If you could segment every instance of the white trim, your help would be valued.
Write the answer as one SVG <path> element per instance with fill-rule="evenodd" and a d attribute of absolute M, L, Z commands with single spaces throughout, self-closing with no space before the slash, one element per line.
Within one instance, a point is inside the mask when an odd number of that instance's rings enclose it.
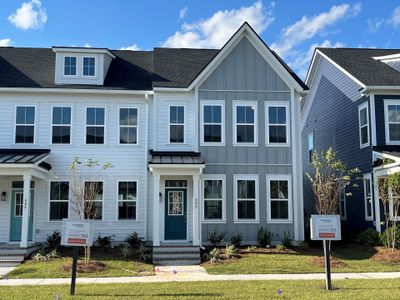
<path fill-rule="evenodd" d="M 266 146 L 270 146 L 281 147 L 290 146 L 291 142 L 290 131 L 290 119 L 291 115 L 289 107 L 289 102 L 287 101 L 265 101 L 264 105 L 265 119 L 265 144 Z M 271 143 L 269 140 L 269 127 L 271 126 L 285 126 L 286 130 L 286 142 L 284 143 Z M 281 107 L 285 108 L 285 113 L 286 123 L 284 124 L 278 124 L 270 123 L 269 116 L 269 108 L 271 107 Z"/>
<path fill-rule="evenodd" d="M 232 139 L 233 143 L 233 146 L 258 146 L 258 102 L 256 101 L 237 100 L 233 100 L 232 103 L 233 114 L 232 112 L 233 120 L 233 135 Z M 237 126 L 239 125 L 237 122 L 237 107 L 239 106 L 252 107 L 254 110 L 254 121 L 253 123 L 241 123 L 239 124 L 251 126 L 251 124 L 253 124 L 254 139 L 254 142 L 250 143 L 246 142 L 237 142 Z"/>
<path fill-rule="evenodd" d="M 249 224 L 256 223 L 258 224 L 260 220 L 259 215 L 259 205 L 260 201 L 259 196 L 259 175 L 257 174 L 234 174 L 233 176 L 233 180 L 234 206 L 234 223 L 237 224 Z M 243 201 L 255 201 L 255 219 L 239 219 L 238 216 L 238 196 L 237 191 L 238 193 L 238 187 L 237 182 L 240 180 L 251 181 L 255 181 L 255 199 L 245 200 Z"/>
<path fill-rule="evenodd" d="M 390 140 L 389 127 L 388 105 L 393 105 L 400 106 L 400 99 L 384 99 L 384 109 L 385 129 L 385 141 L 387 145 L 400 145 L 400 140 L 398 141 L 392 141 Z M 391 122 L 393 123 L 400 124 L 400 122 Z"/>
<path fill-rule="evenodd" d="M 50 144 L 53 145 L 59 146 L 60 145 L 72 145 L 73 143 L 73 124 L 74 120 L 73 115 L 73 106 L 71 105 L 67 105 L 59 104 L 61 105 L 56 104 L 58 105 L 52 105 L 50 109 L 51 109 L 51 113 L 50 111 L 51 116 L 50 125 L 51 123 L 50 138 Z M 70 124 L 53 124 L 53 120 L 54 108 L 68 108 L 72 109 L 70 111 L 71 114 L 70 117 Z M 68 143 L 53 143 L 53 127 L 68 127 L 69 125 L 70 131 L 70 142 Z"/>
<path fill-rule="evenodd" d="M 358 117 L 359 137 L 359 141 L 360 149 L 370 146 L 370 120 L 369 122 L 370 117 L 369 114 L 368 101 L 366 101 L 358 105 Z M 362 143 L 362 129 L 365 127 L 367 127 L 367 141 L 366 143 Z M 365 108 L 366 110 L 366 124 L 362 125 L 361 122 L 361 113 Z"/>
<path fill-rule="evenodd" d="M 97 78 L 98 74 L 98 66 L 97 57 L 95 56 L 84 56 L 86 55 L 82 56 L 82 60 L 81 65 L 82 63 L 82 69 L 81 76 L 84 78 Z M 94 75 L 84 75 L 84 59 L 86 58 L 93 58 L 94 60 Z"/>
<path fill-rule="evenodd" d="M 289 224 L 293 223 L 293 196 L 291 175 L 277 174 L 267 174 L 266 177 L 266 183 L 267 215 L 267 223 L 275 224 L 273 223 L 282 224 Z M 270 188 L 271 181 L 287 181 L 288 189 L 288 199 L 271 199 L 271 186 Z M 288 219 L 273 219 L 271 215 L 271 201 L 288 201 Z"/>
<path fill-rule="evenodd" d="M 118 139 L 117 144 L 121 146 L 136 146 L 140 145 L 140 110 L 138 106 L 120 106 L 119 105 L 117 115 L 118 113 L 117 119 L 118 131 L 118 135 L 117 133 Z M 120 122 L 120 113 L 121 109 L 136 109 L 137 116 L 137 124 L 135 125 L 121 125 Z M 120 138 L 121 127 L 122 128 L 136 128 L 136 143 L 121 143 Z M 146 120 L 147 123 L 150 120 Z"/>
<path fill-rule="evenodd" d="M 379 56 L 372 57 L 373 59 L 378 60 L 383 62 L 398 61 L 400 58 L 400 53 L 396 53 L 394 54 Z"/>
<path fill-rule="evenodd" d="M 203 146 L 225 146 L 225 100 L 201 100 L 200 103 L 200 145 Z M 206 106 L 217 106 L 221 107 L 221 123 L 209 123 L 205 124 L 204 119 L 204 107 Z M 221 142 L 205 142 L 204 139 L 204 126 L 207 125 L 220 125 L 221 127 Z"/>
<path fill-rule="evenodd" d="M 374 216 L 373 197 L 371 196 L 373 195 L 372 179 L 371 173 L 368 173 L 363 175 L 363 187 L 364 195 L 365 213 L 365 220 L 368 221 L 373 221 L 374 217 Z M 367 198 L 368 198 L 366 194 L 366 181 L 369 180 L 370 194 L 370 200 L 369 200 L 371 207 L 371 216 L 368 216 L 367 211 L 367 207 L 368 203 Z"/>
<path fill-rule="evenodd" d="M 201 188 L 201 217 L 202 223 L 207 224 L 213 224 L 226 223 L 226 175 L 224 174 L 206 174 L 202 176 L 201 183 L 202 181 Z M 210 199 L 210 201 L 222 201 L 222 219 L 205 219 L 204 212 L 204 203 L 206 199 L 204 197 L 204 181 L 206 181 L 207 180 L 221 180 L 222 182 L 222 198 L 221 200 L 217 199 Z"/>
<path fill-rule="evenodd" d="M 102 184 L 102 199 L 100 200 L 94 200 L 91 202 L 101 202 L 102 204 L 102 214 L 101 219 L 92 219 L 92 221 L 96 222 L 100 222 L 104 221 L 104 205 L 105 187 L 105 180 L 99 180 L 95 179 L 97 180 L 85 180 L 83 181 L 84 187 L 85 189 L 86 182 L 101 182 Z M 85 202 L 87 201 L 85 198 Z"/>
<path fill-rule="evenodd" d="M 168 136 L 167 143 L 169 145 L 180 145 L 185 144 L 186 140 L 187 142 L 186 129 L 188 124 L 187 123 L 187 118 L 186 114 L 187 110 L 186 108 L 186 104 L 180 103 L 169 103 L 168 106 L 168 113 L 167 111 L 168 119 L 168 128 L 167 132 Z M 179 126 L 183 126 L 183 142 L 171 142 L 170 137 L 171 139 L 170 133 L 171 129 L 171 125 Z M 183 123 L 171 123 L 171 107 L 183 107 L 183 111 L 184 117 Z"/>
<path fill-rule="evenodd" d="M 106 106 L 98 105 L 99 106 L 94 105 L 96 106 L 85 106 L 85 124 L 84 137 L 85 145 L 91 145 L 89 146 L 98 145 L 105 145 L 107 144 L 106 139 L 106 134 L 107 114 L 107 110 Z M 103 127 L 104 129 L 104 133 L 103 142 L 102 144 L 94 143 L 88 144 L 87 141 L 87 127 Z M 89 108 L 100 109 L 104 109 L 104 124 L 102 125 L 88 125 L 87 123 L 88 117 L 88 110 Z"/>
<path fill-rule="evenodd" d="M 14 116 L 14 138 L 13 136 L 14 145 L 35 145 L 36 143 L 37 127 L 37 113 L 38 115 L 37 109 L 37 105 L 25 104 L 21 105 L 17 104 L 19 105 L 15 105 Z M 34 127 L 33 138 L 33 142 L 31 143 L 17 143 L 16 140 L 16 130 L 17 126 L 32 126 Z M 29 108 L 34 108 L 34 123 L 32 124 L 17 124 L 17 111 L 18 107 Z"/>
<path fill-rule="evenodd" d="M 52 51 L 56 53 L 58 52 L 63 53 L 88 53 L 93 54 L 91 53 L 98 54 L 105 54 L 109 56 L 114 59 L 117 57 L 110 51 L 106 48 L 100 48 L 80 47 L 66 47 L 52 46 Z"/>
<path fill-rule="evenodd" d="M 127 180 L 119 179 L 121 180 L 117 180 L 116 191 L 116 218 L 116 222 L 136 222 L 140 219 L 138 218 L 139 212 L 139 197 L 140 193 L 139 186 L 139 180 L 137 179 L 125 179 Z M 119 184 L 123 182 L 130 183 L 135 182 L 136 184 L 136 199 L 134 200 L 120 200 L 119 197 Z M 120 219 L 119 216 L 119 202 L 135 202 L 136 206 L 135 217 L 134 219 Z"/>
<path fill-rule="evenodd" d="M 61 54 L 62 62 L 62 70 L 61 77 L 64 78 L 77 78 L 78 76 L 79 67 L 78 56 L 74 55 L 66 54 L 62 55 Z M 75 73 L 76 74 L 72 75 L 65 74 L 65 62 L 66 58 L 75 58 L 75 63 L 76 61 L 75 68 Z"/>
<path fill-rule="evenodd" d="M 48 183 L 48 199 L 47 204 L 48 202 L 47 209 L 47 222 L 55 223 L 60 222 L 62 222 L 62 220 L 51 220 L 50 217 L 50 207 L 52 202 L 68 202 L 68 211 L 67 220 L 70 216 L 71 198 L 71 184 L 70 180 L 66 179 L 66 180 L 59 179 L 57 180 L 49 180 Z M 68 200 L 51 200 L 51 183 L 54 182 L 68 182 Z"/>
<path fill-rule="evenodd" d="M 99 89 L 92 88 L 94 89 L 70 88 L 16 88 L 0 87 L 0 92 L 5 93 L 30 93 L 28 94 L 35 93 L 44 93 L 67 94 L 89 94 L 112 95 L 154 95 L 154 91 L 148 90 L 123 90 L 106 89 L 97 88 Z"/>
<path fill-rule="evenodd" d="M 375 94 L 371 94 L 369 99 L 370 103 L 370 107 L 371 111 L 370 113 L 371 123 L 371 140 L 372 146 L 376 146 L 377 145 L 376 126 L 376 122 L 375 103 Z"/>

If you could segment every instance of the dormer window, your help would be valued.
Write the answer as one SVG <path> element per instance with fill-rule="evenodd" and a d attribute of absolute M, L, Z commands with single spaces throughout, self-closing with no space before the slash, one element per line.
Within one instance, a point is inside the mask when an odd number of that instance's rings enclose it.
<path fill-rule="evenodd" d="M 95 76 L 95 58 L 93 57 L 84 57 L 83 60 L 83 76 Z"/>
<path fill-rule="evenodd" d="M 76 76 L 77 63 L 77 59 L 76 57 L 72 57 L 68 56 L 64 58 L 64 75 L 67 76 Z"/>

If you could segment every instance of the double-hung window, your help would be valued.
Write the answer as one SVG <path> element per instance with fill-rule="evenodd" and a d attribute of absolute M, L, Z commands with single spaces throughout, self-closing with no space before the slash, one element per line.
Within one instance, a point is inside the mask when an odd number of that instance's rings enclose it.
<path fill-rule="evenodd" d="M 277 223 L 282 222 L 291 222 L 292 220 L 291 205 L 292 207 L 291 186 L 291 181 L 289 175 L 271 175 L 267 177 L 267 200 L 268 222 L 275 222 Z"/>
<path fill-rule="evenodd" d="M 369 127 L 368 106 L 368 102 L 365 102 L 358 107 L 359 123 L 360 148 L 362 148 L 368 146 L 369 146 Z"/>
<path fill-rule="evenodd" d="M 341 185 L 339 191 L 339 210 L 340 218 L 343 220 L 345 220 L 347 216 L 346 205 L 346 195 L 345 186 L 343 185 Z"/>
<path fill-rule="evenodd" d="M 85 192 L 84 196 L 85 200 L 85 215 L 87 219 L 102 220 L 103 210 L 103 181 L 91 181 L 89 182 L 85 182 Z"/>
<path fill-rule="evenodd" d="M 31 106 L 16 106 L 16 115 L 15 138 L 15 143 L 21 143 L 32 144 L 34 143 L 35 125 L 35 107 Z"/>
<path fill-rule="evenodd" d="M 234 136 L 233 140 L 235 145 L 253 145 L 257 144 L 257 101 L 234 101 L 233 104 L 234 128 Z"/>
<path fill-rule="evenodd" d="M 224 145 L 224 101 L 202 101 L 201 106 L 201 143 L 209 145 Z"/>
<path fill-rule="evenodd" d="M 83 60 L 83 76 L 95 76 L 95 58 L 93 57 L 84 57 Z"/>
<path fill-rule="evenodd" d="M 386 139 L 386 143 L 388 144 L 392 144 L 399 145 L 400 143 L 400 100 L 384 100 L 385 106 L 385 123 Z"/>
<path fill-rule="evenodd" d="M 308 143 L 308 150 L 307 152 L 308 156 L 308 160 L 311 164 L 313 162 L 314 148 L 314 132 L 310 132 L 308 135 L 307 141 Z"/>
<path fill-rule="evenodd" d="M 68 218 L 69 204 L 69 181 L 50 181 L 50 204 L 49 221 L 59 221 L 65 218 Z"/>
<path fill-rule="evenodd" d="M 86 144 L 104 144 L 105 138 L 105 108 L 100 108 L 90 107 L 86 109 Z"/>
<path fill-rule="evenodd" d="M 66 56 L 68 57 L 64 57 L 64 75 L 67 76 L 76 76 L 77 74 L 77 57 L 72 57 Z"/>
<path fill-rule="evenodd" d="M 120 144 L 138 144 L 138 108 L 120 108 L 119 113 L 119 136 Z"/>
<path fill-rule="evenodd" d="M 52 144 L 71 144 L 71 107 L 53 107 L 52 112 Z"/>
<path fill-rule="evenodd" d="M 136 220 L 137 204 L 137 181 L 119 181 L 118 184 L 118 220 Z"/>
<path fill-rule="evenodd" d="M 218 222 L 225 221 L 225 175 L 205 175 L 203 182 L 203 220 L 210 223 L 214 222 Z"/>
<path fill-rule="evenodd" d="M 184 139 L 185 131 L 185 107 L 183 106 L 170 106 L 169 109 L 169 143 L 184 143 L 185 137 Z"/>
<path fill-rule="evenodd" d="M 373 220 L 373 212 L 372 193 L 372 187 L 371 174 L 368 174 L 364 175 L 364 191 L 365 211 L 365 219 L 369 221 L 369 220 Z"/>
<path fill-rule="evenodd" d="M 258 196 L 258 175 L 234 175 L 235 203 L 235 222 L 240 223 L 244 223 L 248 222 L 251 223 L 258 222 L 259 218 L 258 213 L 258 205 L 259 201 Z"/>
<path fill-rule="evenodd" d="M 280 103 L 282 104 L 274 103 L 265 103 L 266 109 L 265 113 L 266 117 L 266 144 L 273 145 L 289 145 L 289 122 L 288 107 L 288 103 Z"/>

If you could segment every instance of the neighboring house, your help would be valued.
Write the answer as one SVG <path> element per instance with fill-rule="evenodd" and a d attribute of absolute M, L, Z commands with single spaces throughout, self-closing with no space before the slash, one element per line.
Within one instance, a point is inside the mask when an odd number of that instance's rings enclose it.
<path fill-rule="evenodd" d="M 96 202 L 95 236 L 113 235 L 114 240 L 123 241 L 133 230 L 155 247 L 171 243 L 184 243 L 198 247 L 207 242 L 208 234 L 215 225 L 218 232 L 226 232 L 228 240 L 232 234 L 242 234 L 244 243 L 255 244 L 258 228 L 264 226 L 273 233 L 273 240 L 279 241 L 287 231 L 298 241 L 303 240 L 303 212 L 300 140 L 300 97 L 307 92 L 307 87 L 263 42 L 246 22 L 221 50 L 156 48 L 152 51 L 125 51 L 100 48 L 54 47 L 50 49 L 22 48 L 0 48 L 0 182 L 0 194 L 5 196 L 0 203 L 0 242 L 19 242 L 23 248 L 30 242 L 43 242 L 53 231 L 61 229 L 61 219 L 74 217 L 68 167 L 75 157 L 96 159 L 112 163 L 113 167 L 96 176 L 103 188 Z"/>
<path fill-rule="evenodd" d="M 377 190 L 377 178 L 400 169 L 400 49 L 361 49 L 341 48 L 335 49 L 317 48 L 314 54 L 305 83 L 311 88 L 308 94 L 302 101 L 302 114 L 303 168 L 304 172 L 312 172 L 312 166 L 311 159 L 313 151 L 326 150 L 331 145 L 348 168 L 359 167 L 362 179 L 358 181 L 358 188 L 348 187 L 340 193 L 339 213 L 342 217 L 342 233 L 349 238 L 355 238 L 357 232 L 371 226 L 380 232 L 383 213 Z M 308 178 L 304 177 L 305 218 L 307 222 L 313 210 L 314 200 Z M 382 163 L 385 158 L 391 159 L 391 163 L 387 166 Z M 352 196 L 345 196 L 350 192 Z"/>

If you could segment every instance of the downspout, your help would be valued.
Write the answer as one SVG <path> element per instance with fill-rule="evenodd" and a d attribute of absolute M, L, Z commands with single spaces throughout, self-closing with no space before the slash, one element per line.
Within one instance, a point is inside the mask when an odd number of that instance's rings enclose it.
<path fill-rule="evenodd" d="M 144 159 L 145 169 L 145 174 L 144 178 L 145 184 L 144 183 L 145 193 L 145 203 L 144 208 L 145 206 L 144 221 L 144 227 L 145 231 L 144 238 L 147 242 L 148 238 L 148 223 L 147 225 L 148 217 L 148 170 L 147 166 L 148 162 L 148 154 L 149 144 L 148 146 L 149 140 L 149 94 L 145 94 L 146 103 L 145 106 L 145 113 L 146 117 L 145 128 L 145 138 L 144 149 L 144 153 L 145 161 Z"/>

